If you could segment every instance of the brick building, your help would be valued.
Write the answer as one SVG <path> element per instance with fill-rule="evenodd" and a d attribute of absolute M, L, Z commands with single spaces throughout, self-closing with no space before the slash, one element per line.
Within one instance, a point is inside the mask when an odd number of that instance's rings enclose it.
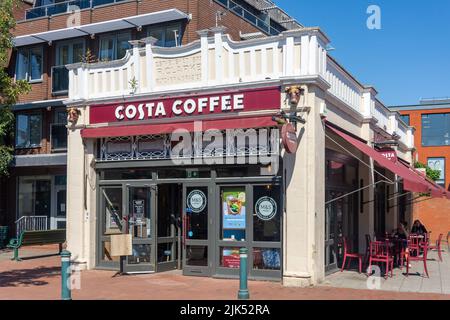
<path fill-rule="evenodd" d="M 14 110 L 16 117 L 15 157 L 10 177 L 4 184 L 0 201 L 0 224 L 9 225 L 11 234 L 15 231 L 15 221 L 25 216 L 41 216 L 39 223 L 52 228 L 65 227 L 67 145 L 66 112 L 63 102 L 67 97 L 69 82 L 68 72 L 65 65 L 89 59 L 104 61 L 121 59 L 131 47 L 130 41 L 152 36 L 158 39 L 157 46 L 172 47 L 184 45 L 198 39 L 197 31 L 214 27 L 219 23 L 225 27 L 234 40 L 275 35 L 283 31 L 301 26 L 276 6 L 268 11 L 260 11 L 262 7 L 274 6 L 270 1 L 250 1 L 174 0 L 164 1 L 142 0 L 82 0 L 74 1 L 46 0 L 23 0 L 14 12 L 18 24 L 13 32 L 15 39 L 15 49 L 10 57 L 9 72 L 13 78 L 29 80 L 32 89 L 29 94 L 21 96 Z M 91 55 L 86 55 L 89 48 Z"/>
<path fill-rule="evenodd" d="M 434 169 L 441 171 L 441 175 L 437 183 L 446 190 L 450 190 L 450 99 L 427 99 L 421 100 L 419 104 L 415 105 L 392 106 L 390 109 L 399 112 L 403 121 L 407 124 L 415 128 L 415 161 L 425 164 Z M 443 199 L 427 199 L 423 201 L 418 201 L 414 203 L 413 220 L 417 219 L 421 220 L 428 229 L 432 231 L 432 238 L 436 239 L 441 232 L 445 238 L 450 230 L 450 201 Z"/>

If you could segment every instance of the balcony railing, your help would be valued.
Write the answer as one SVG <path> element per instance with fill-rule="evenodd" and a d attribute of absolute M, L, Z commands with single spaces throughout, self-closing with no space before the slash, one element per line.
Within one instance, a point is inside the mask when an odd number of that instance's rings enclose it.
<path fill-rule="evenodd" d="M 69 81 L 69 73 L 68 69 L 64 66 L 55 66 L 51 68 L 52 72 L 52 94 L 55 95 L 64 95 L 68 93 Z"/>
<path fill-rule="evenodd" d="M 42 6 L 34 7 L 30 9 L 26 10 L 25 18 L 26 20 L 44 17 L 65 13 L 73 11 L 76 6 L 80 9 L 87 9 L 102 5 L 121 2 L 125 1 L 127 0 L 70 0 L 68 1 L 60 2 L 52 4 Z"/>
<path fill-rule="evenodd" d="M 256 16 L 233 1 L 229 0 L 214 0 L 219 3 L 225 7 L 229 10 L 240 16 L 261 30 L 270 35 L 274 36 L 280 34 L 283 30 L 279 30 L 273 27 L 265 21 L 260 18 Z"/>

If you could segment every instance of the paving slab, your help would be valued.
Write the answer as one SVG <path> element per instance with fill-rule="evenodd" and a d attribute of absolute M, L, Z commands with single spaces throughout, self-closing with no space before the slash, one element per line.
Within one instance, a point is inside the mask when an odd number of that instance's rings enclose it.
<path fill-rule="evenodd" d="M 79 285 L 79 289 L 72 291 L 73 300 L 128 300 L 132 299 L 141 300 L 236 300 L 239 286 L 238 280 L 183 276 L 180 271 L 175 271 L 160 273 L 121 276 L 115 277 L 116 271 L 88 270 L 79 273 L 79 277 L 73 277 L 74 284 Z M 394 285 L 395 281 L 381 279 L 382 287 L 378 290 L 367 290 L 367 275 L 347 271 L 328 276 L 325 283 L 319 286 L 307 288 L 299 288 L 283 287 L 280 282 L 249 281 L 250 299 L 255 300 L 366 300 L 402 300 L 406 299 L 421 300 L 450 300 L 450 294 L 443 294 L 412 292 L 400 292 Z M 37 300 L 50 299 L 55 300 L 60 299 L 61 282 L 60 271 L 60 257 L 53 256 L 16 262 L 7 260 L 0 261 L 0 299 L 28 299 Z M 35 249 L 31 247 L 30 254 L 45 250 L 54 251 L 55 247 Z M 395 275 L 399 284 L 406 281 L 402 274 Z M 333 286 L 333 277 L 339 280 L 340 287 Z"/>

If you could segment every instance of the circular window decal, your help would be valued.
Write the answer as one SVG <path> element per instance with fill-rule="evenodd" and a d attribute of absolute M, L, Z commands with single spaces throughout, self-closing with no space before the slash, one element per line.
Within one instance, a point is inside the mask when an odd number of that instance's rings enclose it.
<path fill-rule="evenodd" d="M 269 197 L 263 197 L 259 199 L 258 200 L 255 205 L 255 210 L 257 215 L 259 219 L 266 221 L 270 220 L 276 215 L 277 211 L 277 206 L 276 202 L 273 198 Z"/>
<path fill-rule="evenodd" d="M 206 195 L 200 190 L 194 190 L 189 193 L 187 200 L 188 207 L 191 211 L 195 213 L 199 213 L 203 211 L 205 208 L 207 203 L 206 199 Z"/>

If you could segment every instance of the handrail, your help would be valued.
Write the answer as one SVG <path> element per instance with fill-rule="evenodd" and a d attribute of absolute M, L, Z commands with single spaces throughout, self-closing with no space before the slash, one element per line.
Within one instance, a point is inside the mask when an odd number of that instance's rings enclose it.
<path fill-rule="evenodd" d="M 16 235 L 18 236 L 24 231 L 39 231 L 48 230 L 48 216 L 23 216 L 19 218 L 19 219 L 15 221 L 16 227 Z"/>

